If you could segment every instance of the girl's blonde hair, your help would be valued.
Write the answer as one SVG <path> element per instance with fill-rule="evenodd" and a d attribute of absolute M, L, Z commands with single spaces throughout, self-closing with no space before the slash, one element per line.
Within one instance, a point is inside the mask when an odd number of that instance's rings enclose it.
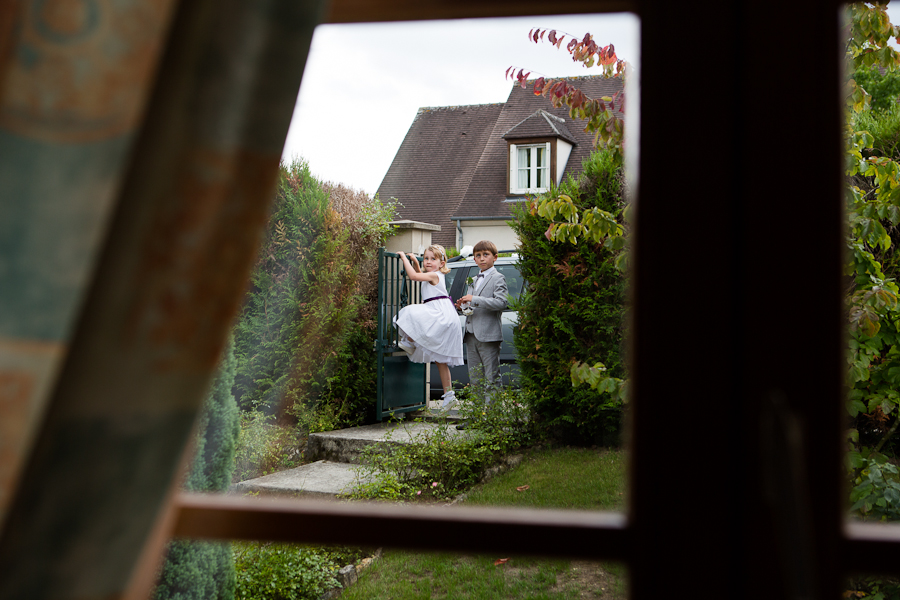
<path fill-rule="evenodd" d="M 447 257 L 446 252 L 443 246 L 437 244 L 433 244 L 426 248 L 425 252 L 432 251 L 436 258 L 441 261 L 445 263 L 439 270 L 440 272 L 445 274 L 449 273 L 451 269 L 446 265 Z"/>

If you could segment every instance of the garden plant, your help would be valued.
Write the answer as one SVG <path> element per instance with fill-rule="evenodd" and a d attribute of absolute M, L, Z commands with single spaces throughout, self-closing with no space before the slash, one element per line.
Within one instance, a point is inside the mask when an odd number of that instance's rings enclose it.
<path fill-rule="evenodd" d="M 371 446 L 365 449 L 358 471 L 356 490 L 350 495 L 355 498 L 399 501 L 431 498 L 449 499 L 475 484 L 481 479 L 487 469 L 512 451 L 526 446 L 532 441 L 534 434 L 523 391 L 505 387 L 489 394 L 482 384 L 471 384 L 458 394 L 461 415 L 468 424 L 466 432 L 457 431 L 451 422 L 416 433 L 413 443 L 392 445 L 386 450 L 381 447 Z M 400 428 L 409 426 L 401 422 Z"/>

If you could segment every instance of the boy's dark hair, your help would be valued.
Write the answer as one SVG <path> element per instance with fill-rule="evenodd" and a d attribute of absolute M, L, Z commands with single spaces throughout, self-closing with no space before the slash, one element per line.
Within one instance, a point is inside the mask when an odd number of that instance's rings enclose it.
<path fill-rule="evenodd" d="M 483 240 L 476 243 L 473 249 L 473 254 L 482 251 L 488 251 L 496 257 L 498 254 L 498 250 L 496 245 L 491 241 L 487 240 Z"/>

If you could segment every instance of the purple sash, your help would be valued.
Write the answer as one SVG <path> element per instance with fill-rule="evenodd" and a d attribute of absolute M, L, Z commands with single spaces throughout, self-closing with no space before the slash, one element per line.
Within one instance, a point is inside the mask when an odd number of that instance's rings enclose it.
<path fill-rule="evenodd" d="M 436 296 L 438 297 L 434 297 L 424 300 L 423 303 L 427 303 L 434 300 L 443 299 L 445 298 L 452 301 L 452 298 L 449 296 Z"/>

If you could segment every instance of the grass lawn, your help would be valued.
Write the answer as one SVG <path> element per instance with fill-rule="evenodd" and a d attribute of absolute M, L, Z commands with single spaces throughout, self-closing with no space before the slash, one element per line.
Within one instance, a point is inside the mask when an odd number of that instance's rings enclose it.
<path fill-rule="evenodd" d="M 342 600 L 384 599 L 398 600 L 454 598 L 472 599 L 527 598 L 552 600 L 591 598 L 618 600 L 626 597 L 624 566 L 612 563 L 539 559 L 524 557 L 477 556 L 398 551 L 386 551 L 382 558 L 365 571 L 359 581 L 341 595 Z M 622 451 L 566 448 L 536 452 L 528 455 L 519 467 L 493 479 L 469 494 L 466 503 L 472 505 L 591 510 L 620 510 L 624 508 L 625 478 L 625 457 Z M 510 558 L 506 563 L 494 565 L 498 558 Z"/>

